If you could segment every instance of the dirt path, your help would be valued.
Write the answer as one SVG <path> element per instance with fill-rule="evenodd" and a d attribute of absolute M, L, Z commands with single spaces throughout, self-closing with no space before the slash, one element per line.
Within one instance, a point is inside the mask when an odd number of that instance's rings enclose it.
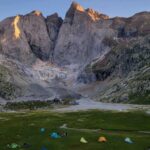
<path fill-rule="evenodd" d="M 141 105 L 125 104 L 121 104 L 107 103 L 97 102 L 90 99 L 87 99 L 83 98 L 85 99 L 81 99 L 77 101 L 79 104 L 80 105 L 76 105 L 60 108 L 56 109 L 53 111 L 62 112 L 68 112 L 79 111 L 83 111 L 95 109 L 100 110 L 105 110 L 120 111 L 138 110 L 143 110 L 149 112 L 150 110 L 150 105 Z"/>
<path fill-rule="evenodd" d="M 104 129 L 84 129 L 74 128 L 70 128 L 66 126 L 67 127 L 60 127 L 60 129 L 71 130 L 75 131 L 88 132 L 105 132 L 113 134 L 114 133 L 115 134 L 119 133 L 117 134 L 124 133 L 129 133 L 138 134 L 141 135 L 139 134 L 146 135 L 150 135 L 150 131 L 145 131 L 131 130 L 118 130 L 120 129 L 116 130 L 118 129 L 113 130 L 112 128 L 112 130 Z"/>

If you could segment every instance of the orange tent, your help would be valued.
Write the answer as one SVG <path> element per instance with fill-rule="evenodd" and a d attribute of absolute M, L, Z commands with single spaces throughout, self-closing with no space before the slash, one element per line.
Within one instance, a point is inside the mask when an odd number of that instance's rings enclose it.
<path fill-rule="evenodd" d="M 98 142 L 107 142 L 107 139 L 104 137 L 99 137 Z"/>

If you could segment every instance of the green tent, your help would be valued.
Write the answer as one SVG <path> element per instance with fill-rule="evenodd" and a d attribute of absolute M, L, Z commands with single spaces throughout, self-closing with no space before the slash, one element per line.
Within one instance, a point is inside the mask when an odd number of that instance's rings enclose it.
<path fill-rule="evenodd" d="M 18 144 L 14 143 L 10 144 L 8 144 L 7 147 L 13 149 L 19 148 L 20 146 Z"/>

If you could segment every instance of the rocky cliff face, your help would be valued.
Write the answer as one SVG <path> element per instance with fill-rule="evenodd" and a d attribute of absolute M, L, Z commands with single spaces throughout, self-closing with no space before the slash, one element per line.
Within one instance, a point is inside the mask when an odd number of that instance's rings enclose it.
<path fill-rule="evenodd" d="M 115 45 L 110 52 L 106 54 L 103 58 L 95 60 L 91 63 L 85 68 L 84 72 L 82 72 L 78 78 L 79 82 L 90 83 L 90 84 L 94 81 L 98 81 L 102 82 L 107 81 L 106 86 L 102 86 L 103 88 L 98 90 L 98 92 L 94 94 L 99 100 L 107 102 L 127 102 L 142 103 L 142 98 L 145 103 L 149 103 L 150 82 L 149 78 L 150 74 L 150 40 L 150 36 L 148 35 L 143 37 L 133 38 L 127 41 L 125 40 L 120 40 L 116 41 Z"/>
<path fill-rule="evenodd" d="M 60 18 L 56 15 L 50 16 L 45 19 L 40 11 L 34 11 L 24 16 L 20 15 L 19 15 L 15 17 L 8 18 L 1 22 L 0 25 L 0 30 L 1 48 L 0 50 L 2 54 L 6 55 L 11 58 L 19 60 L 19 61 L 29 65 L 33 64 L 35 62 L 36 58 L 38 58 L 44 61 L 48 61 L 51 57 L 53 52 L 54 47 L 58 32 L 59 32 L 59 28 L 61 25 L 61 18 Z"/>
<path fill-rule="evenodd" d="M 150 12 L 146 12 L 138 13 L 131 17 L 127 18 L 116 17 L 114 18 L 110 18 L 106 15 L 90 9 L 85 9 L 77 3 L 73 2 L 66 14 L 64 20 L 56 13 L 45 18 L 40 11 L 34 11 L 26 15 L 20 15 L 8 18 L 0 22 L 0 55 L 6 58 L 10 61 L 16 62 L 17 65 L 9 63 L 4 64 L 4 61 L 0 60 L 0 64 L 9 72 L 9 69 L 14 66 L 17 66 L 19 61 L 24 70 L 30 70 L 25 76 L 21 73 L 22 78 L 26 78 L 26 85 L 25 86 L 15 80 L 11 80 L 9 83 L 12 90 L 17 89 L 12 96 L 17 95 L 19 88 L 17 87 L 30 87 L 30 78 L 35 79 L 34 84 L 37 80 L 45 85 L 46 83 L 46 92 L 48 87 L 53 85 L 56 88 L 59 84 L 59 88 L 76 90 L 77 93 L 81 88 L 85 90 L 85 87 L 95 84 L 96 92 L 92 92 L 98 100 L 104 101 L 123 102 L 127 102 L 138 92 L 139 86 L 142 86 L 144 90 L 142 92 L 149 96 L 149 80 L 142 80 L 139 84 L 139 81 L 129 79 L 136 79 L 136 76 L 142 76 L 141 71 L 146 71 L 147 76 L 149 76 L 149 61 L 150 43 L 149 39 L 150 31 Z M 135 84 L 136 89 L 129 85 L 131 83 Z M 44 62 L 41 68 L 39 62 Z M 14 67 L 15 71 L 18 67 Z M 84 86 L 80 84 L 84 82 Z M 3 89 L 0 93 L 4 93 Z M 34 66 L 38 67 L 35 70 Z M 126 85 L 125 87 L 120 86 L 122 85 Z M 18 84 L 11 84 L 15 82 Z M 1 78 L 0 82 L 2 85 Z"/>
<path fill-rule="evenodd" d="M 109 17 L 105 15 L 101 14 L 90 9 L 86 10 L 79 5 L 75 3 L 73 3 L 67 13 L 59 33 L 57 42 L 54 51 L 54 62 L 60 65 L 81 64 L 86 64 L 92 60 L 94 58 L 101 55 L 104 51 L 108 51 L 108 49 L 103 47 L 101 43 L 102 40 L 105 35 L 114 36 L 115 36 L 115 32 L 109 28 L 105 27 L 105 23 L 108 24 L 111 22 L 108 19 Z M 104 24 L 99 25 L 98 21 L 99 22 L 104 22 Z"/>

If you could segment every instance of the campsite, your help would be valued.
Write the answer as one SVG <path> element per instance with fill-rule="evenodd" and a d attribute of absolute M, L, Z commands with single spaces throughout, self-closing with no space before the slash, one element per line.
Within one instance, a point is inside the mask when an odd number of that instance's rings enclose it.
<path fill-rule="evenodd" d="M 22 150 L 75 150 L 100 150 L 98 149 L 107 150 L 148 150 L 150 145 L 150 115 L 144 112 L 140 111 L 123 112 L 109 111 L 100 111 L 96 110 L 90 111 L 86 111 L 62 113 L 56 113 L 48 111 L 37 111 L 26 112 L 2 113 L 0 115 L 0 144 L 1 150 L 7 150 L 11 149 Z M 61 136 L 57 138 L 56 134 L 57 133 L 60 135 L 67 133 L 65 136 Z M 103 137 L 100 139 L 102 140 L 108 139 L 104 142 L 99 142 L 99 137 Z M 15 149 L 7 146 L 11 146 L 12 143 L 15 148 L 15 144 L 17 145 Z M 124 140 L 130 140 L 134 143 L 128 143 Z M 81 142 L 81 138 L 87 141 Z M 56 138 L 51 138 L 53 132 L 53 137 L 56 137 Z"/>
<path fill-rule="evenodd" d="M 150 150 L 150 0 L 0 0 L 0 150 Z"/>

